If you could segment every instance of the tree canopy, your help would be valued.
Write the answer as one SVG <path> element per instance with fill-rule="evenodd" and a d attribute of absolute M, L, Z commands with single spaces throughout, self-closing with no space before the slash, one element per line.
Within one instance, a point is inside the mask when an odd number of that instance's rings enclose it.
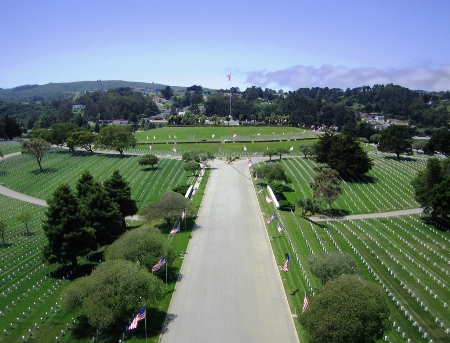
<path fill-rule="evenodd" d="M 162 256 L 165 256 L 166 262 L 169 266 L 175 259 L 175 253 L 174 249 L 166 235 L 163 235 L 157 228 L 149 229 L 146 227 L 142 227 L 128 231 L 107 247 L 104 256 L 106 261 L 115 260 L 120 259 L 130 261 L 146 268 L 150 272 L 155 264 L 160 260 Z"/>
<path fill-rule="evenodd" d="M 367 281 L 356 275 L 344 275 L 326 283 L 315 297 L 310 298 L 307 310 L 298 317 L 307 334 L 308 342 L 315 343 L 331 342 L 336 343 L 374 343 L 381 338 L 391 328 L 390 313 L 387 296 L 381 286 Z"/>
<path fill-rule="evenodd" d="M 136 146 L 136 138 L 125 128 L 119 126 L 109 125 L 102 128 L 99 133 L 97 140 L 98 144 L 106 148 L 118 151 L 121 154 L 123 154 L 124 149 Z"/>
<path fill-rule="evenodd" d="M 153 170 L 153 166 L 157 164 L 159 162 L 159 158 L 155 155 L 151 154 L 146 154 L 141 156 L 140 155 L 138 163 L 141 165 L 150 165 Z"/>
<path fill-rule="evenodd" d="M 411 183 L 414 189 L 416 199 L 424 209 L 424 213 L 430 213 L 434 216 L 446 218 L 450 218 L 450 160 L 446 159 L 442 161 L 436 158 L 428 158 L 426 169 L 419 172 L 417 176 Z"/>
<path fill-rule="evenodd" d="M 310 183 L 310 187 L 312 188 L 313 192 L 313 196 L 321 201 L 323 201 L 328 205 L 328 209 L 331 214 L 331 205 L 338 197 L 341 193 L 340 182 L 338 176 L 338 172 L 332 169 L 328 168 L 323 168 L 321 172 L 317 174 L 314 178 Z"/>
<path fill-rule="evenodd" d="M 364 174 L 372 169 L 373 163 L 361 146 L 359 141 L 353 135 L 347 135 L 337 134 L 327 130 L 323 135 L 319 136 L 318 142 L 313 147 L 313 153 L 318 163 L 326 163 L 330 168 L 335 170 L 343 177 Z"/>
<path fill-rule="evenodd" d="M 344 274 L 357 274 L 357 267 L 356 262 L 352 256 L 346 253 L 336 252 L 331 252 L 323 254 L 319 255 L 312 255 L 308 260 L 308 265 L 313 273 L 320 279 L 323 284 L 336 278 Z"/>
<path fill-rule="evenodd" d="M 43 229 L 48 241 L 43 250 L 44 258 L 51 263 L 59 262 L 65 264 L 70 262 L 74 267 L 77 266 L 77 257 L 82 256 L 86 254 L 97 247 L 94 230 L 88 227 L 86 222 L 80 214 L 80 207 L 77 199 L 70 187 L 66 184 L 61 184 L 56 189 L 52 197 L 47 202 L 49 206 L 46 211 L 46 217 L 43 223 Z"/>
<path fill-rule="evenodd" d="M 400 159 L 400 154 L 404 153 L 408 155 L 412 155 L 412 135 L 409 129 L 405 126 L 396 125 L 392 125 L 382 131 L 378 147 L 378 150 L 384 152 L 394 153 L 397 155 L 397 159 Z"/>
<path fill-rule="evenodd" d="M 149 204 L 143 207 L 140 213 L 143 216 L 148 220 L 161 219 L 165 219 L 168 227 L 171 227 L 171 221 L 176 219 L 180 217 L 182 212 L 186 209 L 189 213 L 191 206 L 190 201 L 181 194 L 170 191 L 164 194 L 155 202 Z"/>
<path fill-rule="evenodd" d="M 199 162 L 197 162 L 193 160 L 190 161 L 186 162 L 185 161 L 184 166 L 183 165 L 185 171 L 192 171 L 192 175 L 195 176 L 197 171 L 201 170 L 201 166 L 200 166 Z"/>
<path fill-rule="evenodd" d="M 279 163 L 266 163 L 261 166 L 257 168 L 258 177 L 265 179 L 268 183 L 271 183 L 275 181 L 285 182 L 289 182 L 289 179 L 286 173 L 282 167 Z"/>
<path fill-rule="evenodd" d="M 450 157 L 450 131 L 445 128 L 440 129 L 436 130 L 432 133 L 431 137 L 427 143 L 424 148 L 424 152 L 429 155 L 434 155 L 437 151 L 447 157 Z"/>
<path fill-rule="evenodd" d="M 22 148 L 21 153 L 24 154 L 29 155 L 34 157 L 38 163 L 40 171 L 42 172 L 43 170 L 41 163 L 45 155 L 51 148 L 51 144 L 42 139 L 38 138 L 35 139 L 27 140 L 22 141 Z"/>
<path fill-rule="evenodd" d="M 70 285 L 63 296 L 63 306 L 70 310 L 75 310 L 81 308 L 83 313 L 87 318 L 90 325 L 96 329 L 107 329 L 114 325 L 126 326 L 131 313 L 145 304 L 150 305 L 163 298 L 167 290 L 167 286 L 162 281 L 152 274 L 144 267 L 129 261 L 117 259 L 108 261 L 102 263 L 88 276 L 77 280 Z M 146 320 L 151 321 L 152 317 Z"/>
<path fill-rule="evenodd" d="M 119 170 L 115 170 L 111 176 L 103 182 L 103 186 L 108 196 L 112 201 L 118 205 L 121 214 L 124 221 L 125 217 L 135 215 L 138 211 L 137 205 L 135 200 L 131 196 L 131 188 L 128 183 L 124 179 L 120 173 Z"/>

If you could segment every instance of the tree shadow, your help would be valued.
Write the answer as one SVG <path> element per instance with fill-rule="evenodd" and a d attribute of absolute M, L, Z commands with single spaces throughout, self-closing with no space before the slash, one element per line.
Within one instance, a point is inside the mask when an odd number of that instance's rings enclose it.
<path fill-rule="evenodd" d="M 355 177 L 350 176 L 344 177 L 342 177 L 343 180 L 348 183 L 359 184 L 372 184 L 376 183 L 378 179 L 376 177 L 365 175 L 359 175 Z"/>
<path fill-rule="evenodd" d="M 58 172 L 58 168 L 43 168 L 42 172 L 40 169 L 31 170 L 29 173 L 34 175 L 45 174 L 51 174 L 56 173 Z"/>
<path fill-rule="evenodd" d="M 152 171 L 156 171 L 160 168 L 156 166 L 157 167 L 147 167 L 142 169 L 142 171 L 147 171 L 145 172 Z"/>
<path fill-rule="evenodd" d="M 8 174 L 8 172 L 4 171 L 0 171 L 0 176 L 7 176 Z"/>
<path fill-rule="evenodd" d="M 398 159 L 396 155 L 387 155 L 382 157 L 386 160 L 404 161 L 415 161 L 416 159 L 412 157 L 402 156 Z"/>
<path fill-rule="evenodd" d="M 450 230 L 450 222 L 438 217 L 428 216 L 421 216 L 420 220 L 425 224 L 433 226 L 436 230 L 444 232 L 449 232 Z"/>

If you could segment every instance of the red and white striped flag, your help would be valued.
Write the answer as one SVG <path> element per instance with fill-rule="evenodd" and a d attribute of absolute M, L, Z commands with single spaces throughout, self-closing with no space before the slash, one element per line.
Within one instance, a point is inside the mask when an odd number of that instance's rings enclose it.
<path fill-rule="evenodd" d="M 282 270 L 286 272 L 288 272 L 289 262 L 290 264 L 290 258 L 289 254 L 286 254 L 286 260 L 283 266 L 282 265 Z"/>
<path fill-rule="evenodd" d="M 267 203 L 271 203 L 272 202 L 272 198 L 271 200 L 267 194 L 266 196 L 266 201 Z"/>
<path fill-rule="evenodd" d="M 227 75 L 227 80 L 230 81 L 231 81 L 231 74 Z"/>
<path fill-rule="evenodd" d="M 259 192 L 258 190 L 258 194 L 261 194 L 263 191 L 262 187 Z"/>
<path fill-rule="evenodd" d="M 172 236 L 179 232 L 180 231 L 179 226 L 178 224 L 177 226 L 176 226 L 170 231 L 170 235 Z"/>
<path fill-rule="evenodd" d="M 166 262 L 165 257 L 162 257 L 152 268 L 152 273 L 160 269 Z"/>
<path fill-rule="evenodd" d="M 275 214 L 273 212 L 271 216 L 272 217 L 269 217 L 266 221 L 268 224 L 272 222 L 275 218 Z"/>
<path fill-rule="evenodd" d="M 181 216 L 182 220 L 184 220 L 186 216 L 186 209 L 184 209 Z"/>
<path fill-rule="evenodd" d="M 281 234 L 281 233 L 283 229 L 278 222 L 277 229 L 279 234 Z"/>
<path fill-rule="evenodd" d="M 309 300 L 308 299 L 306 291 L 305 294 L 303 305 L 302 312 L 303 314 L 306 310 L 309 304 Z"/>
<path fill-rule="evenodd" d="M 127 330 L 133 330 L 137 328 L 138 324 L 138 322 L 146 318 L 146 311 L 145 307 L 143 307 L 140 312 L 136 315 L 129 327 L 128 326 Z"/>

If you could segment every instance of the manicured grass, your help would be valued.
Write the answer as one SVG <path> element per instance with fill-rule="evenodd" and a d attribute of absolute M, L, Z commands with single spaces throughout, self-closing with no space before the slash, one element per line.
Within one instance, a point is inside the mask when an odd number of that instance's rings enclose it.
<path fill-rule="evenodd" d="M 5 155 L 12 153 L 17 152 L 21 150 L 21 146 L 19 142 L 15 141 L 8 141 L 0 140 L 0 148 L 3 152 L 4 156 Z"/>
<path fill-rule="evenodd" d="M 0 247 L 0 280 L 4 279 L 0 284 L 0 292 L 4 292 L 4 297 L 0 297 L 0 310 L 4 316 L 0 318 L 0 330 L 6 329 L 8 333 L 2 340 L 14 342 L 20 342 L 23 336 L 30 342 L 43 342 L 54 341 L 57 336 L 61 342 L 71 342 L 75 340 L 70 330 L 65 329 L 67 325 L 73 327 L 72 321 L 76 319 L 78 313 L 66 311 L 59 306 L 64 289 L 73 281 L 68 268 L 64 272 L 55 266 L 42 264 L 40 250 L 45 239 L 39 222 L 43 219 L 43 208 L 5 197 L 0 195 L 0 217 L 5 218 L 10 226 L 7 234 L 9 246 Z M 181 223 L 181 233 L 176 235 L 171 239 L 178 256 L 173 265 L 169 267 L 168 280 L 169 290 L 166 297 L 149 309 L 148 331 L 150 342 L 157 342 L 176 283 L 175 274 L 180 271 L 182 260 L 181 252 L 185 252 L 192 233 L 195 216 L 187 219 L 187 224 Z M 28 211 L 34 215 L 31 230 L 33 234 L 28 236 L 23 234 L 24 230 L 14 218 L 15 214 L 24 211 Z M 192 203 L 197 212 L 199 207 L 209 173 L 208 169 L 197 193 L 194 197 Z M 157 184 L 156 194 L 163 189 L 162 185 L 172 178 L 174 170 L 167 170 L 159 175 L 162 180 L 154 179 Z M 88 272 L 98 262 L 79 259 L 80 267 L 77 272 L 81 276 Z M 133 342 L 144 342 L 146 337 L 142 333 L 143 325 L 140 325 L 141 331 L 127 334 L 127 339 Z M 86 343 L 91 342 L 91 337 L 86 337 L 75 341 Z M 168 234 L 169 228 L 159 225 L 164 234 Z M 165 281 L 165 273 L 161 272 L 159 276 Z M 66 335 L 62 336 L 61 330 L 65 331 Z M 32 331 L 32 336 L 29 335 L 28 330 Z M 6 313 L 6 305 L 10 311 Z M 35 322 L 38 328 L 35 330 Z M 12 322 L 13 328 L 9 327 Z M 55 312 L 51 310 L 52 306 Z"/>
<path fill-rule="evenodd" d="M 73 189 L 82 172 L 87 170 L 91 172 L 95 179 L 102 181 L 109 177 L 116 168 L 130 184 L 133 196 L 138 203 L 139 208 L 145 204 L 154 201 L 164 192 L 171 189 L 179 184 L 191 184 L 194 179 L 189 172 L 185 172 L 182 168 L 182 161 L 174 159 L 162 159 L 152 171 L 138 164 L 138 156 L 125 156 L 105 154 L 94 154 L 80 152 L 73 154 L 61 149 L 56 149 L 46 155 L 42 163 L 45 172 L 40 173 L 36 161 L 29 156 L 23 155 L 16 156 L 6 159 L 0 166 L 1 173 L 0 180 L 8 187 L 20 192 L 42 199 L 48 199 L 60 183 L 68 183 Z"/>
<path fill-rule="evenodd" d="M 170 126 L 136 133 L 138 143 L 148 143 L 150 144 L 164 142 L 198 142 L 203 140 L 210 141 L 222 141 L 226 139 L 237 141 L 242 140 L 270 140 L 306 139 L 316 138 L 317 134 L 315 132 L 301 128 L 274 126 L 213 126 L 191 127 L 172 127 Z"/>

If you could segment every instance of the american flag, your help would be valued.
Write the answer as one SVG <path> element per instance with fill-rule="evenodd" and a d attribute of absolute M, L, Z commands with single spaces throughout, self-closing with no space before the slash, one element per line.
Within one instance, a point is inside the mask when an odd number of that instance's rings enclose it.
<path fill-rule="evenodd" d="M 184 209 L 181 216 L 182 220 L 186 217 L 186 209 Z"/>
<path fill-rule="evenodd" d="M 137 328 L 138 324 L 138 322 L 146 318 L 146 309 L 147 308 L 143 307 L 140 312 L 136 315 L 131 324 L 127 329 L 128 330 L 133 330 Z"/>
<path fill-rule="evenodd" d="M 263 188 L 261 188 L 259 192 L 258 190 L 258 194 L 261 194 L 263 192 Z"/>
<path fill-rule="evenodd" d="M 257 180 L 258 176 L 256 171 L 255 176 L 255 180 Z"/>
<path fill-rule="evenodd" d="M 306 291 L 305 294 L 303 305 L 302 312 L 303 314 L 306 310 L 309 304 L 309 300 L 308 299 Z"/>
<path fill-rule="evenodd" d="M 231 74 L 227 75 L 228 82 L 229 81 L 231 80 Z"/>
<path fill-rule="evenodd" d="M 254 168 L 250 170 L 250 174 L 251 173 L 255 171 L 255 168 Z M 251 165 L 250 164 L 250 166 L 251 166 Z"/>
<path fill-rule="evenodd" d="M 268 197 L 270 196 L 266 195 L 266 201 L 267 203 L 271 203 L 273 201 Z"/>
<path fill-rule="evenodd" d="M 170 232 L 171 237 L 172 236 L 174 235 L 180 231 L 179 226 L 180 225 L 176 225 Z"/>
<path fill-rule="evenodd" d="M 153 266 L 152 271 L 152 273 L 159 270 L 166 262 L 165 257 L 163 257 Z"/>
<path fill-rule="evenodd" d="M 271 223 L 275 218 L 275 214 L 273 212 L 271 216 L 272 217 L 269 217 L 266 221 L 267 223 Z"/>
<path fill-rule="evenodd" d="M 278 233 L 281 234 L 281 233 L 283 229 L 280 225 L 280 223 L 278 223 L 277 226 Z"/>
<path fill-rule="evenodd" d="M 286 260 L 283 266 L 282 265 L 282 270 L 286 272 L 288 272 L 289 262 L 290 262 L 290 258 L 289 254 L 286 254 Z"/>

